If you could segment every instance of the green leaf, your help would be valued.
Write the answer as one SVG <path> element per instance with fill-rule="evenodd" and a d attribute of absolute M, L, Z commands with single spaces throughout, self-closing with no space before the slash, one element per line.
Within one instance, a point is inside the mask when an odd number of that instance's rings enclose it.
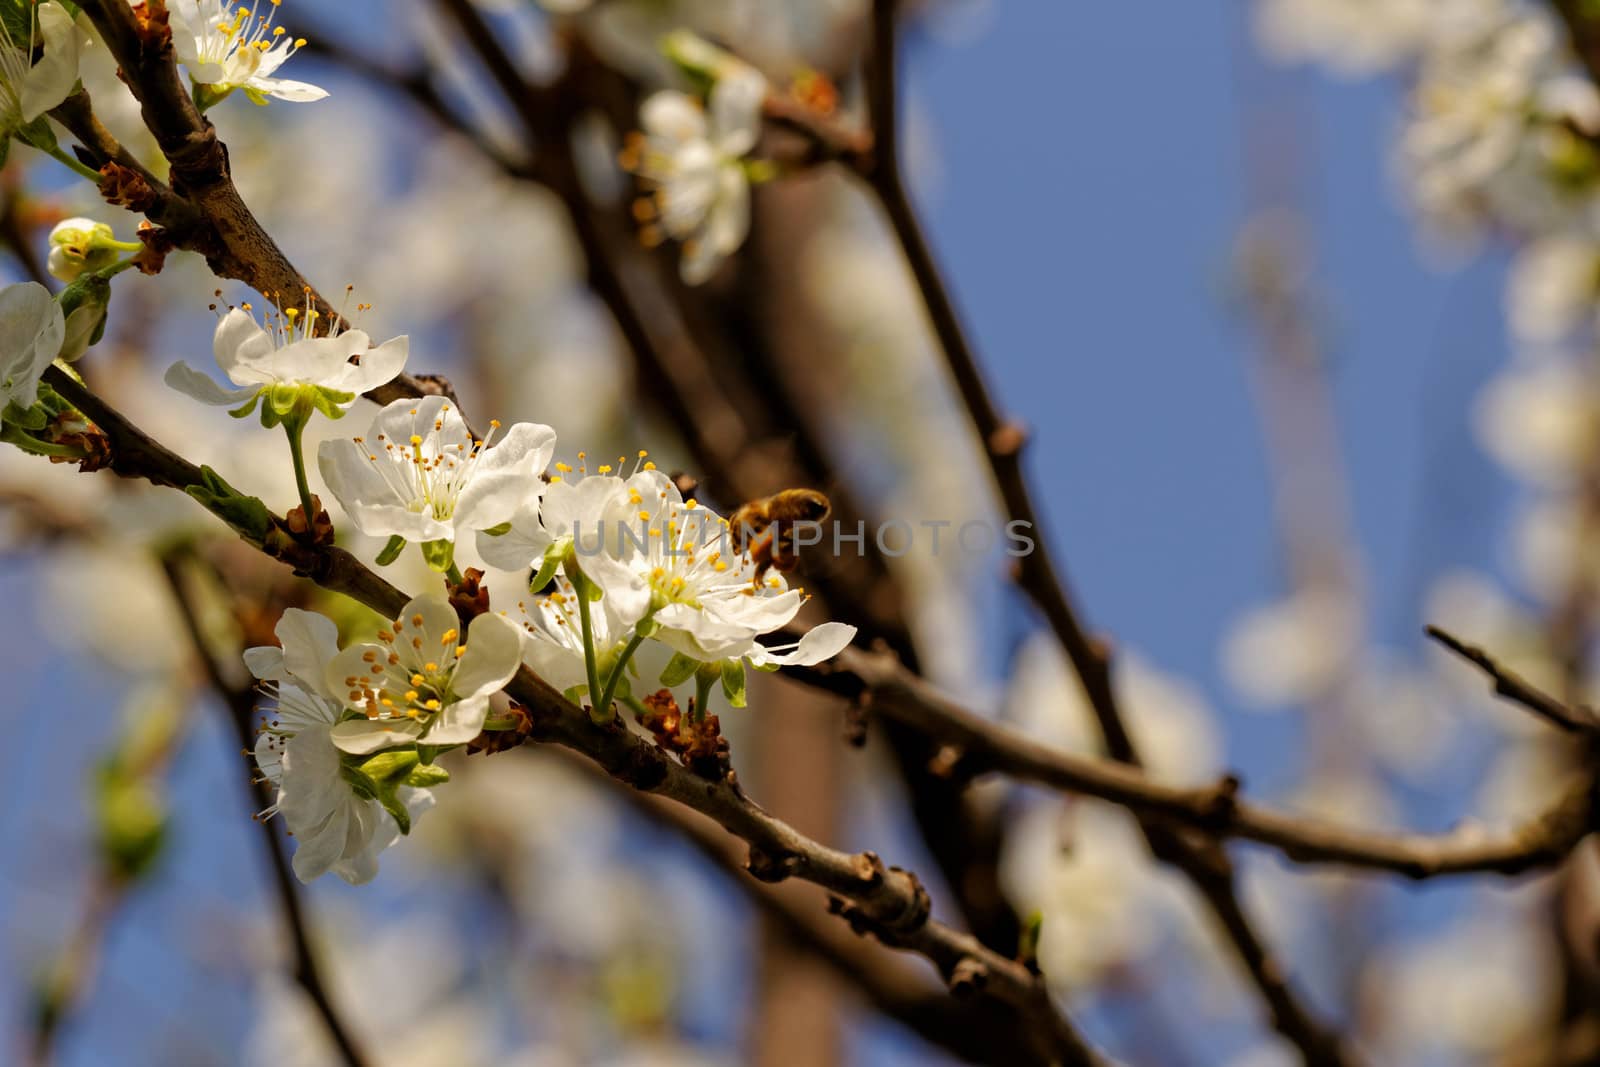
<path fill-rule="evenodd" d="M 422 554 L 428 566 L 436 572 L 443 573 L 449 570 L 453 562 L 453 542 L 446 540 L 436 540 L 421 543 Z"/>
<path fill-rule="evenodd" d="M 392 535 L 378 556 L 375 561 L 379 566 L 386 566 L 393 563 L 407 544 L 405 538 L 399 535 Z"/>
<path fill-rule="evenodd" d="M 737 708 L 746 707 L 746 676 L 743 661 L 739 659 L 727 659 L 721 663 L 721 681 L 724 694 L 731 706 Z"/>
<path fill-rule="evenodd" d="M 673 688 L 687 681 L 700 667 L 700 662 L 680 653 L 675 653 L 662 672 L 659 679 L 660 684 L 668 688 Z"/>
<path fill-rule="evenodd" d="M 258 543 L 265 539 L 272 524 L 271 514 L 262 501 L 257 498 L 240 494 L 209 466 L 201 466 L 202 484 L 185 487 L 185 492 L 206 508 L 219 516 L 237 531 Z"/>

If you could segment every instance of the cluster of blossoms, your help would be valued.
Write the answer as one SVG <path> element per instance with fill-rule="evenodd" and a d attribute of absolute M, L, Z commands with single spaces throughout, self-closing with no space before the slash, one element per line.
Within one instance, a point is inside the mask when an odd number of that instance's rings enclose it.
<path fill-rule="evenodd" d="M 640 451 L 632 466 L 554 463 L 556 435 L 548 426 L 519 423 L 477 439 L 449 398 L 428 397 L 390 402 L 361 436 L 325 441 L 316 454 L 322 478 L 357 530 L 389 541 L 378 561 L 390 564 L 408 544 L 417 544 L 430 567 L 459 580 L 455 550 L 462 542 L 529 590 L 514 612 L 482 613 L 465 622 L 442 594 L 416 598 L 371 641 L 340 649 L 332 621 L 304 611 L 287 611 L 276 631 L 282 647 L 250 650 L 246 661 L 271 694 L 272 707 L 256 748 L 257 763 L 278 790 L 275 806 L 299 841 L 294 870 L 306 880 L 331 870 L 353 883 L 372 877 L 377 853 L 398 837 L 448 774 L 434 764 L 438 753 L 473 741 L 490 720 L 490 701 L 524 663 L 607 723 L 617 702 L 642 712 L 633 684 L 652 692 L 696 680 L 691 713 L 703 716 L 715 687 L 736 707 L 745 703 L 744 669 L 816 663 L 834 655 L 854 637 L 854 627 L 826 622 L 788 645 L 764 645 L 758 639 L 791 623 L 805 596 L 752 552 L 763 532 L 740 530 L 681 490 Z M 298 435 L 314 411 L 340 418 L 362 392 L 397 376 L 407 356 L 405 337 L 372 347 L 365 332 L 338 327 L 319 337 L 308 327 L 315 308 L 310 304 L 260 324 L 246 306 L 224 313 L 213 339 L 217 362 L 238 387 L 229 390 L 183 362 L 170 369 L 167 382 L 192 397 L 248 415 L 260 406 L 264 424 L 289 426 L 296 475 L 305 493 Z M 639 654 L 651 642 L 663 652 L 655 661 Z"/>

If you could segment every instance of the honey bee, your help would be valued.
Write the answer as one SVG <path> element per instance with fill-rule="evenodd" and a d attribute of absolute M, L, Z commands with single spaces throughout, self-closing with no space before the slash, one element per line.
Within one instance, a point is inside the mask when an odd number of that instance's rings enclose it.
<path fill-rule="evenodd" d="M 825 494 L 809 489 L 791 489 L 742 505 L 728 519 L 734 548 L 742 552 L 748 550 L 757 567 L 756 578 L 760 579 L 770 567 L 787 574 L 798 566 L 797 524 L 813 526 L 822 522 L 831 512 L 831 505 Z"/>

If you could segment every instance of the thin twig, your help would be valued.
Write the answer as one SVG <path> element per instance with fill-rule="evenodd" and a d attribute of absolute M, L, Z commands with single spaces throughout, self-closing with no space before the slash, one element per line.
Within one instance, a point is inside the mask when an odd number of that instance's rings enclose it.
<path fill-rule="evenodd" d="M 1571 706 L 1540 689 L 1508 668 L 1502 666 L 1482 648 L 1466 643 L 1439 626 L 1430 625 L 1424 628 L 1428 636 L 1449 650 L 1476 666 L 1489 677 L 1493 692 L 1526 709 L 1542 720 L 1566 732 L 1590 734 L 1600 733 L 1600 723 L 1592 710 L 1579 706 Z"/>
<path fill-rule="evenodd" d="M 1512 875 L 1560 863 L 1595 826 L 1594 801 L 1587 786 L 1570 791 L 1548 810 L 1513 831 L 1492 837 L 1471 825 L 1443 835 L 1383 834 L 1330 824 L 1309 816 L 1272 811 L 1238 798 L 1239 781 L 1230 776 L 1209 787 L 1179 787 L 1156 782 L 1135 767 L 1053 748 L 969 710 L 900 664 L 889 651 L 869 652 L 851 647 L 820 668 L 785 668 L 785 674 L 867 705 L 873 713 L 893 718 L 941 742 L 958 755 L 962 775 L 995 773 L 1118 804 L 1137 814 L 1171 820 L 1207 835 L 1245 839 L 1273 847 L 1297 862 L 1327 863 L 1392 872 L 1414 879 L 1477 873 Z"/>

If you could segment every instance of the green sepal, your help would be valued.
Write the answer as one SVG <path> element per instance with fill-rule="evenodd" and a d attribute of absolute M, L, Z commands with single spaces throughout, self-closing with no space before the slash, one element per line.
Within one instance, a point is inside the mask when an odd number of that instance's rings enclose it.
<path fill-rule="evenodd" d="M 8 427 L 14 426 L 34 431 L 43 430 L 49 421 L 49 414 L 43 405 L 37 403 L 25 409 L 13 401 L 7 404 L 0 419 L 0 423 Z"/>
<path fill-rule="evenodd" d="M 384 751 L 372 756 L 359 765 L 358 772 L 373 784 L 375 798 L 393 818 L 401 834 L 407 835 L 411 827 L 410 813 L 398 795 L 398 791 L 418 765 L 420 759 L 419 752 L 409 749 Z"/>
<path fill-rule="evenodd" d="M 405 777 L 404 784 L 416 788 L 426 788 L 446 783 L 450 780 L 450 773 L 443 768 L 433 764 L 420 764 Z"/>
<path fill-rule="evenodd" d="M 298 386 L 286 383 L 276 383 L 267 388 L 268 403 L 274 412 L 285 421 L 303 403 L 305 390 Z"/>
<path fill-rule="evenodd" d="M 635 627 L 635 631 L 638 635 L 646 638 L 651 637 L 661 629 L 660 625 L 653 617 L 653 610 L 652 613 L 647 615 L 636 623 Z"/>
<path fill-rule="evenodd" d="M 242 90 L 250 101 L 257 106 L 267 106 L 270 102 L 267 95 L 258 90 L 248 86 L 242 86 Z"/>
<path fill-rule="evenodd" d="M 441 540 L 422 542 L 420 546 L 423 556 L 429 568 L 437 572 L 442 573 L 448 572 L 453 562 L 453 541 Z"/>
<path fill-rule="evenodd" d="M 530 580 L 529 585 L 530 592 L 537 593 L 548 585 L 562 565 L 568 550 L 571 546 L 567 539 L 563 539 L 547 549 L 539 568 Z"/>
<path fill-rule="evenodd" d="M 232 94 L 233 87 L 218 89 L 212 85 L 195 82 L 193 86 L 192 98 L 198 111 L 202 114 Z"/>
<path fill-rule="evenodd" d="M 52 152 L 58 149 L 59 143 L 55 133 L 47 117 L 42 115 L 31 122 L 20 125 L 15 134 L 26 143 L 42 151 Z"/>
<path fill-rule="evenodd" d="M 442 751 L 441 746 L 419 743 L 417 747 L 417 752 L 420 764 L 428 766 L 433 765 L 438 755 Z"/>
<path fill-rule="evenodd" d="M 699 661 L 693 659 L 681 653 L 675 653 L 661 673 L 659 680 L 660 684 L 668 688 L 673 688 L 685 682 L 694 675 L 701 665 Z"/>
<path fill-rule="evenodd" d="M 201 466 L 201 484 L 185 487 L 185 492 L 206 508 L 216 514 L 237 531 L 258 543 L 265 539 L 272 525 L 271 514 L 260 499 L 239 493 L 209 466 Z"/>
<path fill-rule="evenodd" d="M 11 136 L 8 134 L 0 137 L 0 167 L 4 166 L 8 159 L 11 145 Z"/>
<path fill-rule="evenodd" d="M 512 524 L 509 520 L 483 530 L 482 532 L 490 536 L 502 536 L 510 532 Z"/>
<path fill-rule="evenodd" d="M 248 417 L 253 414 L 261 398 L 262 391 L 258 391 L 239 407 L 229 410 L 230 416 L 241 419 Z"/>
<path fill-rule="evenodd" d="M 354 393 L 340 391 L 321 386 L 302 387 L 307 394 L 313 407 L 331 419 L 340 419 L 345 415 L 347 408 L 355 399 Z"/>
<path fill-rule="evenodd" d="M 781 664 L 769 660 L 759 664 L 748 664 L 756 670 L 765 673 L 778 673 L 781 669 Z"/>
<path fill-rule="evenodd" d="M 366 800 L 377 799 L 376 784 L 356 767 L 347 764 L 341 766 L 340 775 L 342 780 L 362 799 Z"/>
<path fill-rule="evenodd" d="M 743 660 L 739 659 L 727 659 L 721 663 L 721 683 L 724 694 L 731 707 L 744 708 L 747 702 L 746 677 Z"/>
<path fill-rule="evenodd" d="M 386 566 L 394 562 L 407 544 L 405 538 L 399 535 L 392 535 L 375 559 L 376 564 L 380 566 Z"/>

